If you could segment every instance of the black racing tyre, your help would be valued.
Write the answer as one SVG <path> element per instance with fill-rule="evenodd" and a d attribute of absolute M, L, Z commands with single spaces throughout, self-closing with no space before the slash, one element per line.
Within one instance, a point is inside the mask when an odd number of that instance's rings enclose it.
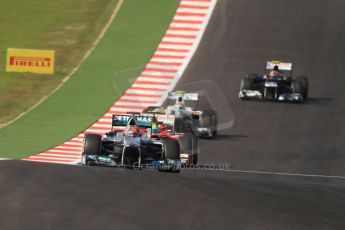
<path fill-rule="evenodd" d="M 193 155 L 192 162 L 193 165 L 197 165 L 198 161 L 198 154 L 194 154 L 196 155 Z"/>
<path fill-rule="evenodd" d="M 176 160 L 180 162 L 180 148 L 179 143 L 177 140 L 173 139 L 165 139 L 163 142 L 163 159 L 165 160 L 169 159 L 170 160 Z M 160 169 L 158 170 L 161 171 L 176 173 L 179 173 L 180 171 L 180 166 L 176 165 L 174 167 L 168 170 Z"/>
<path fill-rule="evenodd" d="M 180 148 L 179 143 L 177 140 L 173 139 L 166 139 L 163 141 L 163 145 L 164 153 L 163 158 L 164 160 L 168 159 L 175 160 L 180 160 Z"/>
<path fill-rule="evenodd" d="M 175 117 L 174 124 L 174 132 L 177 133 L 185 133 L 186 131 L 186 127 L 185 120 L 183 118 L 179 117 L 177 117 L 176 119 Z"/>
<path fill-rule="evenodd" d="M 294 81 L 291 83 L 292 93 L 297 94 L 304 95 L 303 87 L 300 81 Z"/>
<path fill-rule="evenodd" d="M 184 153 L 190 155 L 192 155 L 194 153 L 193 144 L 195 140 L 195 136 L 192 134 L 184 134 L 183 136 L 178 139 L 180 153 Z"/>
<path fill-rule="evenodd" d="M 84 145 L 83 154 L 90 155 L 99 155 L 101 154 L 102 140 L 102 136 L 97 134 L 86 134 L 84 138 Z"/>
<path fill-rule="evenodd" d="M 213 111 L 212 120 L 212 128 L 211 126 L 212 134 L 212 138 L 215 138 L 217 136 L 218 126 L 218 119 L 217 112 L 215 111 Z"/>
<path fill-rule="evenodd" d="M 296 80 L 297 82 L 298 80 L 301 84 L 303 89 L 304 94 L 302 94 L 302 95 L 305 101 L 306 100 L 308 99 L 309 83 L 309 81 L 307 77 L 303 76 L 299 76 L 301 77 L 297 77 Z"/>
<path fill-rule="evenodd" d="M 207 137 L 209 138 L 213 138 L 217 135 L 218 121 L 217 113 L 215 110 L 209 109 L 210 110 L 205 110 L 202 115 L 200 122 L 200 127 L 206 128 L 210 128 L 211 132 Z"/>
<path fill-rule="evenodd" d="M 202 114 L 201 118 L 199 123 L 200 127 L 204 127 L 207 128 L 212 126 L 212 116 L 209 114 L 205 114 L 207 115 Z"/>
<path fill-rule="evenodd" d="M 252 90 L 254 85 L 254 79 L 250 77 L 243 77 L 241 80 L 240 90 L 242 91 L 243 90 Z"/>

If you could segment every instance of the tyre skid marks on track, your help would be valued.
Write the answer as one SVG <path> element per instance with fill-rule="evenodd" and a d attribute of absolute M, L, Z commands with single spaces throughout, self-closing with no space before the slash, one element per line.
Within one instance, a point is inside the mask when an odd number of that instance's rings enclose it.
<path fill-rule="evenodd" d="M 111 124 L 112 114 L 117 113 L 123 114 L 129 112 L 140 112 L 146 107 L 150 105 L 160 105 L 165 99 L 169 91 L 173 89 L 182 75 L 188 64 L 195 52 L 200 42 L 211 15 L 216 4 L 217 0 L 182 0 L 171 23 L 151 59 L 144 70 L 127 90 L 96 123 L 92 125 L 82 133 L 74 138 L 56 147 L 38 154 L 25 158 L 22 160 L 36 161 L 65 164 L 75 164 L 79 163 L 82 150 L 82 143 L 85 134 L 91 133 L 95 133 L 103 135 L 111 129 Z"/>

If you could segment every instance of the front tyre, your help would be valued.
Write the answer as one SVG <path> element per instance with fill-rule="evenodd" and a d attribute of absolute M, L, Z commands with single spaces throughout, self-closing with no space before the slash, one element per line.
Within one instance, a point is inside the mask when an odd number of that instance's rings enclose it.
<path fill-rule="evenodd" d="M 303 96 L 305 93 L 302 85 L 300 81 L 293 81 L 291 84 L 292 93 L 295 94 L 300 94 L 303 98 Z M 303 101 L 302 102 L 303 104 Z"/>
<path fill-rule="evenodd" d="M 86 134 L 84 138 L 84 145 L 83 154 L 92 155 L 100 155 L 101 151 L 102 140 L 102 136 L 97 134 Z"/>
<path fill-rule="evenodd" d="M 243 77 L 241 80 L 240 90 L 242 91 L 243 90 L 252 90 L 254 85 L 254 79 L 252 78 L 247 77 Z"/>
<path fill-rule="evenodd" d="M 307 100 L 308 98 L 309 85 L 309 81 L 307 77 L 303 76 L 299 76 L 301 77 L 297 77 L 296 80 L 297 82 L 298 80 L 301 84 L 301 86 L 303 90 L 303 94 L 300 95 L 302 95 L 304 100 Z"/>
<path fill-rule="evenodd" d="M 84 165 L 89 165 L 89 162 L 87 162 L 87 155 L 95 155 L 99 156 L 101 154 L 102 140 L 102 136 L 97 134 L 86 134 L 84 138 L 83 146 L 83 150 L 81 159 L 81 163 Z"/>

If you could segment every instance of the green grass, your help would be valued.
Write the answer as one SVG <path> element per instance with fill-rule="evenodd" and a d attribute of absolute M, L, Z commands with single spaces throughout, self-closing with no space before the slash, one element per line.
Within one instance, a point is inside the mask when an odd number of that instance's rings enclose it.
<path fill-rule="evenodd" d="M 13 119 L 23 112 L 27 110 L 44 96 L 49 94 L 76 65 L 98 35 L 109 17 L 118 0 L 61 0 L 57 1 L 37 0 L 28 1 L 20 0 L 1 0 L 0 15 L 0 32 L 1 30 L 0 42 L 0 124 L 4 123 Z M 28 73 L 5 73 L 6 53 L 7 48 L 48 49 L 56 50 L 56 73 L 52 75 L 36 75 Z"/>
<path fill-rule="evenodd" d="M 11 125 L 0 130 L 0 157 L 21 158 L 47 149 L 61 143 L 78 134 L 98 119 L 125 90 L 133 79 L 138 75 L 151 56 L 159 42 L 171 20 L 180 0 L 126 0 L 119 13 L 119 14 L 98 46 L 73 77 L 61 89 L 42 104 L 24 117 Z"/>

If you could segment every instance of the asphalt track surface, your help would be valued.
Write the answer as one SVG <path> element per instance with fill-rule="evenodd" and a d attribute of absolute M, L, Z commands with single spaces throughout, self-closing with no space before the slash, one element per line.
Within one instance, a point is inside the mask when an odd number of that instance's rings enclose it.
<path fill-rule="evenodd" d="M 345 32 L 344 1 L 338 0 L 326 1 L 322 0 L 286 1 L 257 0 L 231 1 L 219 1 L 215 14 L 205 35 L 204 41 L 186 74 L 182 79 L 180 87 L 202 80 L 212 80 L 216 82 L 225 96 L 233 113 L 234 123 L 233 127 L 223 132 L 218 141 L 203 142 L 201 160 L 207 162 L 228 162 L 238 169 L 271 171 L 278 172 L 335 175 L 345 175 L 345 147 L 344 143 L 345 131 L 344 75 L 345 69 Z M 265 60 L 273 60 L 292 61 L 294 76 L 307 75 L 310 81 L 310 101 L 305 105 L 291 104 L 264 103 L 238 100 L 238 95 L 241 77 L 249 73 L 263 73 Z"/>
<path fill-rule="evenodd" d="M 276 173 L 317 174 L 340 177 L 329 177 L 248 173 L 201 170 L 185 170 L 179 174 L 166 174 L 158 172 L 58 165 L 30 162 L 0 161 L 0 229 L 214 229 L 345 229 L 345 194 L 344 149 L 344 87 L 345 29 L 345 2 L 340 0 L 327 1 L 323 0 L 225 0 L 219 2 L 199 49 L 179 86 L 180 89 L 194 81 L 212 80 L 218 84 L 233 112 L 234 123 L 232 127 L 221 131 L 218 140 L 202 140 L 200 161 L 206 163 L 229 163 L 233 169 L 263 171 Z M 264 61 L 272 59 L 288 60 L 294 63 L 294 74 L 310 76 L 310 101 L 303 105 L 240 101 L 237 97 L 241 76 L 249 72 L 261 72 Z"/>

